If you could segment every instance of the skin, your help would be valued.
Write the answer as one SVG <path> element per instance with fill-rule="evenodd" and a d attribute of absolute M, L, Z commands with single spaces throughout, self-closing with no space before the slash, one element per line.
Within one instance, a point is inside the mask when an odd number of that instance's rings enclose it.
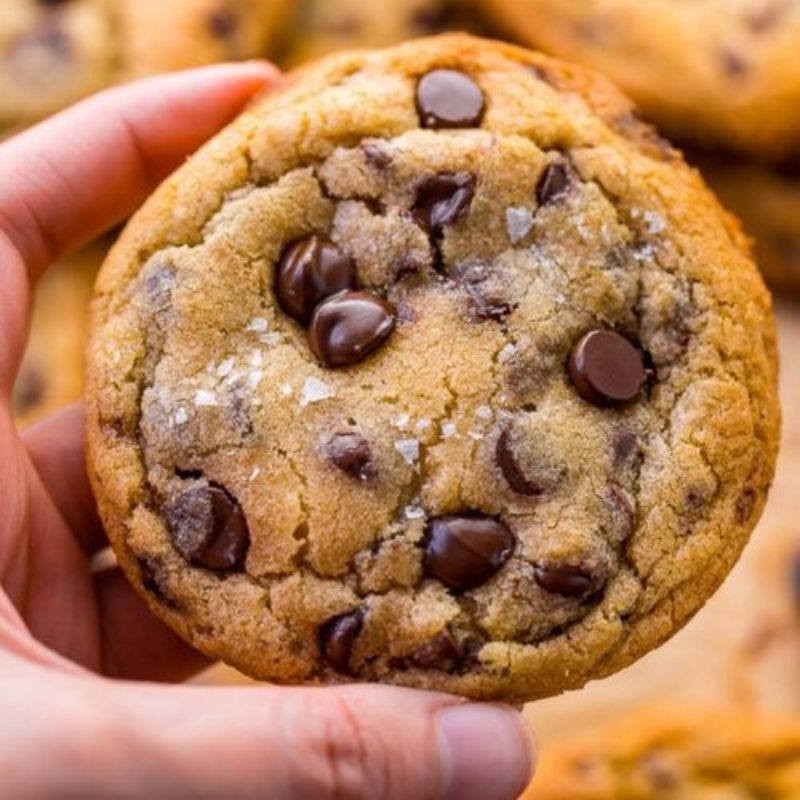
<path fill-rule="evenodd" d="M 85 473 L 82 409 L 77 405 L 20 434 L 15 428 L 10 408 L 11 390 L 25 345 L 35 284 L 50 263 L 104 232 L 128 216 L 172 169 L 241 110 L 249 99 L 278 80 L 275 70 L 264 63 L 209 68 L 152 80 L 100 94 L 0 146 L 0 500 L 0 764 L 4 797 L 135 798 L 327 798 L 503 800 L 516 798 L 530 777 L 534 758 L 529 735 L 519 712 L 505 707 L 465 703 L 454 697 L 376 686 L 338 688 L 198 687 L 173 685 L 206 666 L 204 659 L 149 613 L 117 568 L 92 570 L 92 557 L 107 546 Z"/>

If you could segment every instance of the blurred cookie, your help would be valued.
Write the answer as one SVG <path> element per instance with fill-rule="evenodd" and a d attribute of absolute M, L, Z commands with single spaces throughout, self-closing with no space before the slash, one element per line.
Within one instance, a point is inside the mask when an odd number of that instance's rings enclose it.
<path fill-rule="evenodd" d="M 746 231 L 754 240 L 758 263 L 769 286 L 780 295 L 800 298 L 800 171 L 774 168 L 729 157 L 708 155 L 690 152 L 687 157 L 700 168 L 704 176 L 723 203 L 740 218 Z"/>
<path fill-rule="evenodd" d="M 773 800 L 796 800 L 800 795 L 800 718 L 771 715 L 735 710 L 705 710 L 687 707 L 665 707 L 632 714 L 611 726 L 595 730 L 580 738 L 544 749 L 536 779 L 522 800 L 742 800 L 749 798 L 769 798 Z"/>
<path fill-rule="evenodd" d="M 17 424 L 22 428 L 67 405 L 80 399 L 83 385 L 83 363 L 89 327 L 89 306 L 94 280 L 107 248 L 105 244 L 98 243 L 90 246 L 52 267 L 43 278 L 37 290 L 28 345 L 13 392 L 13 410 Z"/>
<path fill-rule="evenodd" d="M 598 69 L 627 91 L 653 120 L 669 134 L 694 141 L 704 141 L 770 158 L 781 158 L 800 151 L 800 59 L 796 56 L 800 32 L 800 3 L 790 0 L 559 0 L 482 0 L 482 4 L 508 35 L 557 56 Z"/>
<path fill-rule="evenodd" d="M 262 56 L 272 53 L 295 0 L 95 0 L 4 0 L 0 23 L 0 128 L 16 128 L 48 115 L 104 87 L 145 75 L 223 61 Z"/>
<path fill-rule="evenodd" d="M 415 38 L 448 31 L 465 31 L 477 34 L 486 34 L 488 27 L 471 0 L 392 0 L 388 2 L 365 2 L 361 0 L 306 0 L 300 4 L 296 21 L 282 61 L 290 66 L 338 51 L 350 49 L 387 46 Z"/>
<path fill-rule="evenodd" d="M 200 648 L 259 678 L 285 682 L 381 681 L 514 701 L 555 694 L 624 667 L 673 634 L 699 609 L 732 567 L 761 512 L 774 467 L 779 426 L 773 324 L 768 295 L 734 224 L 681 156 L 631 120 L 631 105 L 603 78 L 520 49 L 462 35 L 417 40 L 391 50 L 343 54 L 303 68 L 173 175 L 128 226 L 98 279 L 87 394 L 90 470 L 106 528 L 129 578 L 158 615 Z"/>

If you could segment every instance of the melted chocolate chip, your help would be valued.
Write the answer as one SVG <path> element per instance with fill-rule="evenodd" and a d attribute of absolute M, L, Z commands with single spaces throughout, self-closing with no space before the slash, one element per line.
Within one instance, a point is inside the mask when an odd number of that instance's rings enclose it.
<path fill-rule="evenodd" d="M 448 629 L 444 629 L 432 639 L 419 647 L 412 653 L 409 660 L 416 666 L 426 669 L 435 669 L 449 671 L 463 656 L 462 650 Z"/>
<path fill-rule="evenodd" d="M 427 526 L 424 565 L 426 574 L 437 579 L 454 592 L 464 592 L 478 587 L 487 582 L 511 556 L 515 545 L 515 540 L 510 530 L 498 520 L 475 514 L 460 516 L 447 516 L 432 520 Z"/>
<path fill-rule="evenodd" d="M 510 430 L 506 429 L 502 432 L 497 441 L 495 452 L 496 461 L 504 478 L 512 490 L 519 494 L 530 496 L 542 495 L 543 487 L 528 478 L 521 469 L 516 459 L 513 449 Z"/>
<path fill-rule="evenodd" d="M 437 237 L 442 235 L 444 229 L 458 221 L 467 211 L 474 196 L 476 179 L 474 175 L 467 173 L 451 173 L 445 172 L 429 177 L 418 186 L 413 210 L 414 218 L 423 229 Z"/>
<path fill-rule="evenodd" d="M 327 298 L 336 293 L 354 287 L 356 278 L 355 267 L 351 258 L 333 243 L 318 236 L 313 235 L 290 246 L 282 256 L 277 269 L 275 291 L 282 309 L 290 316 L 304 324 L 308 323 L 316 307 Z"/>
<path fill-rule="evenodd" d="M 591 577 L 578 568 L 566 565 L 551 565 L 549 566 L 536 566 L 534 573 L 535 579 L 538 585 L 546 591 L 550 593 L 573 599 L 584 600 L 593 592 L 593 581 Z"/>
<path fill-rule="evenodd" d="M 353 365 L 365 359 L 388 339 L 396 326 L 396 314 L 394 306 L 376 295 L 362 291 L 342 291 L 319 305 L 313 314 L 309 328 L 309 342 L 312 350 L 323 365 L 330 367 L 343 367 Z"/>
<path fill-rule="evenodd" d="M 624 466 L 635 462 L 641 451 L 637 435 L 631 431 L 621 430 L 616 435 L 613 442 L 613 454 L 615 466 Z"/>
<path fill-rule="evenodd" d="M 565 197 L 569 191 L 572 181 L 569 167 L 564 162 L 558 161 L 547 165 L 539 179 L 536 189 L 536 196 L 540 206 L 554 203 Z"/>
<path fill-rule="evenodd" d="M 330 460 L 336 467 L 357 480 L 366 481 L 375 477 L 376 469 L 373 461 L 371 448 L 367 440 L 359 434 L 352 432 L 336 433 L 326 444 L 326 452 Z"/>
<path fill-rule="evenodd" d="M 484 95 L 481 89 L 473 79 L 462 72 L 448 69 L 436 69 L 423 76 L 418 83 L 416 95 L 417 110 L 423 127 L 436 129 L 447 128 L 464 128 L 480 126 L 485 107 Z"/>
<path fill-rule="evenodd" d="M 247 521 L 239 504 L 223 487 L 212 483 L 191 488 L 167 504 L 163 510 L 175 549 L 192 564 L 217 571 L 242 569 L 249 549 L 250 537 Z"/>
<path fill-rule="evenodd" d="M 363 614 L 359 609 L 334 617 L 324 624 L 320 630 L 320 639 L 322 654 L 327 663 L 337 672 L 343 674 L 350 674 L 350 661 L 354 644 L 363 626 Z"/>
<path fill-rule="evenodd" d="M 568 365 L 569 375 L 579 395 L 587 401 L 599 406 L 615 405 L 631 401 L 639 394 L 647 379 L 647 374 L 642 353 L 623 336 L 613 331 L 595 330 L 583 337 L 570 354 Z"/>

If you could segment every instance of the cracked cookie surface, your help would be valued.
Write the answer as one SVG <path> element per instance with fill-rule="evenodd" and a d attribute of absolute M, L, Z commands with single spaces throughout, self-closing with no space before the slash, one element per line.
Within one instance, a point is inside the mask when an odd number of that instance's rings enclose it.
<path fill-rule="evenodd" d="M 681 139 L 718 145 L 776 159 L 796 155 L 800 121 L 800 64 L 795 53 L 800 32 L 800 3 L 795 0 L 624 0 L 480 0 L 489 17 L 512 38 L 556 56 L 600 70 L 630 94 L 660 127 Z"/>
<path fill-rule="evenodd" d="M 535 781 L 523 800 L 656 800 L 671 798 L 691 800 L 743 800 L 747 798 L 769 798 L 773 800 L 793 800 L 800 795 L 800 723 L 793 718 L 744 710 L 711 710 L 663 707 L 630 714 L 620 723 L 597 730 L 586 736 L 555 744 L 543 754 Z"/>
<path fill-rule="evenodd" d="M 774 469 L 779 424 L 773 325 L 769 300 L 737 229 L 677 153 L 634 119 L 629 103 L 601 78 L 520 49 L 462 36 L 444 36 L 374 53 L 341 54 L 293 74 L 285 87 L 238 121 L 167 181 L 129 225 L 101 272 L 95 302 L 87 397 L 90 469 L 103 518 L 121 563 L 155 612 L 198 647 L 254 676 L 279 682 L 373 680 L 452 691 L 473 697 L 521 700 L 554 694 L 623 667 L 668 637 L 699 608 L 732 567 L 760 513 Z"/>

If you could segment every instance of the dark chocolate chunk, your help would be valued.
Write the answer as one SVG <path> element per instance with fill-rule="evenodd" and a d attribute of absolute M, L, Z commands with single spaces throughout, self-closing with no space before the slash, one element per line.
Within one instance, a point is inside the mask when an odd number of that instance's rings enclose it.
<path fill-rule="evenodd" d="M 330 367 L 351 366 L 363 360 L 383 344 L 393 332 L 396 322 L 396 310 L 390 303 L 371 293 L 362 291 L 343 291 L 331 297 L 318 306 L 312 317 L 309 328 L 309 342 L 312 350 L 323 365 Z"/>
<path fill-rule="evenodd" d="M 536 195 L 539 205 L 545 205 L 554 203 L 565 197 L 568 192 L 572 182 L 570 169 L 565 162 L 557 161 L 547 165 L 540 176 L 536 189 Z"/>
<path fill-rule="evenodd" d="M 355 266 L 351 258 L 333 243 L 315 235 L 292 244 L 284 253 L 277 267 L 275 289 L 278 301 L 285 312 L 303 324 L 307 324 L 317 306 L 328 297 L 343 290 L 353 288 L 356 280 Z"/>
<path fill-rule="evenodd" d="M 424 566 L 426 574 L 439 580 L 454 592 L 463 592 L 482 586 L 502 567 L 512 554 L 515 544 L 514 536 L 503 523 L 493 518 L 475 514 L 442 517 L 431 521 L 426 528 L 426 536 Z"/>
<path fill-rule="evenodd" d="M 638 396 L 647 379 L 643 355 L 631 342 L 616 332 L 604 330 L 595 330 L 585 335 L 574 348 L 569 358 L 568 369 L 572 382 L 580 396 L 587 401 L 599 406 L 613 405 L 629 402 Z"/>
<path fill-rule="evenodd" d="M 239 570 L 243 568 L 250 543 L 250 534 L 245 516 L 238 502 L 221 486 L 212 483 L 193 487 L 165 505 L 164 512 L 174 548 L 190 563 L 216 571 Z"/>
<path fill-rule="evenodd" d="M 449 671 L 462 658 L 463 654 L 459 645 L 448 629 L 444 629 L 432 639 L 414 650 L 410 657 L 410 661 L 416 666 L 426 669 L 435 669 Z"/>
<path fill-rule="evenodd" d="M 619 467 L 634 463 L 640 454 L 641 450 L 637 435 L 631 431 L 625 430 L 621 430 L 616 435 L 613 442 L 613 452 L 614 464 Z"/>
<path fill-rule="evenodd" d="M 580 569 L 572 566 L 564 565 L 536 566 L 534 573 L 537 584 L 547 592 L 569 598 L 583 600 L 593 593 L 594 587 L 592 577 Z"/>
<path fill-rule="evenodd" d="M 543 487 L 527 477 L 521 469 L 514 453 L 510 430 L 506 429 L 499 436 L 495 449 L 495 455 L 496 461 L 504 478 L 512 490 L 519 494 L 530 496 L 540 495 L 544 491 Z"/>
<path fill-rule="evenodd" d="M 341 432 L 333 435 L 326 445 L 326 452 L 330 460 L 336 467 L 357 480 L 366 481 L 375 477 L 376 469 L 372 457 L 372 450 L 367 440 L 359 434 L 354 432 Z"/>
<path fill-rule="evenodd" d="M 422 126 L 428 128 L 461 128 L 476 127 L 480 125 L 485 108 L 484 93 L 472 78 L 462 72 L 448 69 L 436 69 L 423 76 L 419 81 L 416 94 L 416 105 Z"/>
<path fill-rule="evenodd" d="M 474 197 L 476 180 L 474 175 L 467 173 L 454 173 L 444 172 L 427 178 L 418 186 L 413 210 L 414 218 L 423 229 L 436 236 L 441 236 L 444 229 L 458 221 L 467 211 Z"/>
<path fill-rule="evenodd" d="M 363 626 L 363 614 L 361 610 L 356 610 L 335 617 L 326 622 L 320 630 L 320 642 L 323 657 L 336 672 L 343 674 L 350 674 L 350 662 L 354 644 Z"/>

